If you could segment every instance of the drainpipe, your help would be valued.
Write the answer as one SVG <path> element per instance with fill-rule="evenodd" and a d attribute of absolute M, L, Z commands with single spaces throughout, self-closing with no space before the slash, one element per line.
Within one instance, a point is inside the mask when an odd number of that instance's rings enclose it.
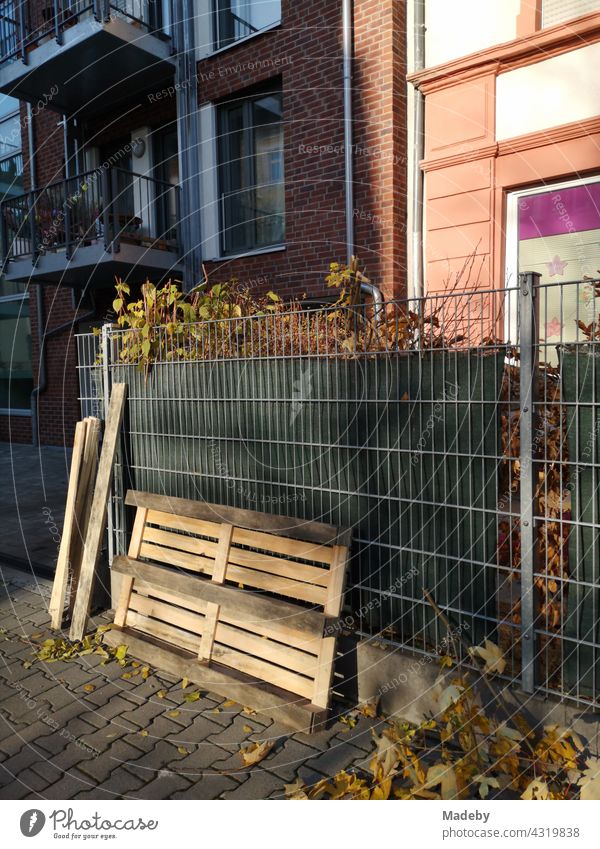
<path fill-rule="evenodd" d="M 38 421 L 38 405 L 39 397 L 46 391 L 47 385 L 46 354 L 46 344 L 47 340 L 64 332 L 72 329 L 77 325 L 95 317 L 97 312 L 93 295 L 90 293 L 93 306 L 89 311 L 57 326 L 46 332 L 43 330 L 45 321 L 42 284 L 36 284 L 36 306 L 38 326 L 39 353 L 38 384 L 32 391 L 30 401 L 31 407 L 32 445 L 39 446 Z"/>
<path fill-rule="evenodd" d="M 199 145 L 198 122 L 198 85 L 193 22 L 195 18 L 193 0 L 184 0 L 181 4 L 181 20 L 174 22 L 173 34 L 177 56 L 177 65 L 176 69 L 178 132 L 181 177 L 180 230 L 182 237 L 184 256 L 184 289 L 188 291 L 198 284 L 200 274 L 201 252 L 201 206 L 199 186 L 198 157 Z"/>
<path fill-rule="evenodd" d="M 412 293 L 415 298 L 422 298 L 424 294 L 423 249 L 423 223 L 424 177 L 420 164 L 424 156 L 424 95 L 419 89 L 415 87 L 413 115 L 415 143 L 412 179 L 412 243 L 411 247 L 412 275 Z M 413 37 L 414 43 L 414 71 L 421 71 L 425 66 L 425 0 L 415 0 L 414 7 Z"/>
<path fill-rule="evenodd" d="M 39 357 L 38 368 L 38 383 L 33 389 L 30 396 L 32 442 L 34 446 L 38 445 L 38 432 L 37 409 L 38 397 L 46 390 L 47 382 L 43 329 L 44 321 L 44 312 L 43 295 L 41 286 L 39 283 L 36 287 L 36 308 Z M 27 121 L 30 185 L 31 192 L 35 192 L 37 188 L 36 154 L 33 127 L 33 116 L 31 104 L 27 103 Z"/>
<path fill-rule="evenodd" d="M 353 28 L 353 0 L 342 0 L 343 60 L 343 112 L 344 134 L 345 188 L 346 253 L 347 266 L 351 266 L 354 253 L 354 221 L 353 217 L 354 207 L 353 174 L 353 144 L 352 123 L 353 119 L 352 86 Z M 375 317 L 377 321 L 381 320 L 383 312 L 383 294 L 377 286 L 365 280 L 361 280 L 360 285 L 361 292 L 372 297 L 375 307 Z"/>

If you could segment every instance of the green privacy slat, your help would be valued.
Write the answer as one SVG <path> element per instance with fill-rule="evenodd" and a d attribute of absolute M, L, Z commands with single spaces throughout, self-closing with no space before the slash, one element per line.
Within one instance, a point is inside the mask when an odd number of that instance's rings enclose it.
<path fill-rule="evenodd" d="M 117 366 L 115 378 L 130 384 L 131 466 L 135 488 L 352 526 L 357 542 L 353 565 L 354 596 L 350 604 L 366 625 L 402 643 L 430 648 L 440 641 L 439 625 L 422 595 L 427 586 L 455 624 L 466 624 L 475 643 L 493 633 L 488 618 L 495 619 L 496 475 L 500 446 L 497 388 L 501 383 L 504 355 L 441 351 L 423 354 L 414 352 L 349 359 L 301 358 L 156 364 L 147 381 L 135 367 Z"/>
<path fill-rule="evenodd" d="M 563 351 L 561 355 L 562 396 L 566 406 L 572 517 L 573 522 L 569 536 L 569 574 L 567 614 L 564 630 L 566 638 L 564 649 L 564 687 L 586 697 L 598 698 L 600 685 L 600 653 L 597 647 L 600 643 L 600 549 L 598 529 L 600 518 L 600 479 L 598 465 L 600 458 L 600 357 L 582 347 L 572 351 Z"/>

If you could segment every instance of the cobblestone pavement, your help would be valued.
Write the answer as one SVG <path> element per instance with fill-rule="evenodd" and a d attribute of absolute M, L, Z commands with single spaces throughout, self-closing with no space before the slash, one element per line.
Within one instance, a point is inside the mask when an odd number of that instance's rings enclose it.
<path fill-rule="evenodd" d="M 367 766 L 373 747 L 371 729 L 375 721 L 361 717 L 353 729 L 338 721 L 335 709 L 329 727 L 316 735 L 292 734 L 282 725 L 245 713 L 241 707 L 209 692 L 193 703 L 186 703 L 180 681 L 156 672 L 144 681 L 139 674 L 125 680 L 122 668 L 115 661 L 101 667 L 101 657 L 93 654 L 67 662 L 33 663 L 32 643 L 50 635 L 46 610 L 51 584 L 3 567 L 0 598 L 0 798 L 7 799 L 246 799 L 284 799 L 284 785 L 300 777 L 308 784 L 347 768 Z M 258 766 L 241 769 L 240 747 L 264 739 L 275 742 L 274 748 Z M 165 690 L 163 699 L 156 694 Z"/>
<path fill-rule="evenodd" d="M 71 450 L 59 447 L 23 445 L 0 442 L 0 479 L 3 483 L 0 493 L 0 514 L 3 520 L 2 531 L 0 538 L 0 559 L 9 563 L 17 560 L 32 564 L 37 572 L 44 570 L 52 575 L 55 565 L 64 514 Z"/>

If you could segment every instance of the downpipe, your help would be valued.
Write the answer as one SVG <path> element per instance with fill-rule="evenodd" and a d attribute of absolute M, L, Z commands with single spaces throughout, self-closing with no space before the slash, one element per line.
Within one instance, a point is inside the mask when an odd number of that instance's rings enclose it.
<path fill-rule="evenodd" d="M 351 267 L 354 257 L 354 234 L 353 147 L 353 138 L 352 125 L 353 119 L 352 86 L 353 34 L 353 0 L 342 0 L 343 60 L 343 115 L 344 137 L 345 189 L 346 258 L 347 266 Z M 373 299 L 375 320 L 378 324 L 383 320 L 384 312 L 384 301 L 383 294 L 379 288 L 363 278 L 360 282 L 360 291 Z"/>

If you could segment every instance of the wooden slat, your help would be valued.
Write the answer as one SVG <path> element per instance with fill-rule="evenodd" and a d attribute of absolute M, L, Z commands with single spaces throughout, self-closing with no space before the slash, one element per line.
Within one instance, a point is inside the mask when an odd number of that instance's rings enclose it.
<path fill-rule="evenodd" d="M 234 545 L 246 545 L 285 555 L 327 564 L 331 564 L 333 548 L 311 542 L 281 537 L 258 531 L 245 529 L 236 527 L 233 536 Z"/>
<path fill-rule="evenodd" d="M 224 645 L 235 648 L 309 677 L 314 677 L 317 667 L 316 649 L 313 655 L 296 649 L 288 645 L 268 639 L 264 639 L 259 635 L 228 624 L 220 620 L 216 629 L 215 641 Z M 170 604 L 141 595 L 134 591 L 130 600 L 130 610 L 178 627 L 202 637 L 204 627 L 204 616 L 194 612 L 187 612 Z M 315 638 L 313 648 L 319 649 L 320 640 Z"/>
<path fill-rule="evenodd" d="M 221 523 L 205 521 L 157 510 L 148 509 L 148 522 L 183 532 L 193 533 L 218 539 Z"/>
<path fill-rule="evenodd" d="M 185 595 L 190 595 L 221 604 L 225 613 L 232 613 L 240 622 L 271 621 L 283 620 L 287 627 L 297 632 L 315 637 L 322 635 L 326 619 L 321 613 L 303 608 L 283 600 L 276 600 L 230 586 L 219 586 L 208 580 L 203 580 L 187 575 L 183 575 L 157 565 L 144 563 L 122 556 L 114 559 L 112 566 L 113 570 L 126 575 L 143 580 L 149 584 Z"/>
<path fill-rule="evenodd" d="M 134 522 L 128 552 L 128 556 L 135 559 L 139 556 L 148 512 L 146 508 L 138 508 Z M 119 598 L 116 608 L 115 617 L 115 625 L 122 626 L 126 624 L 127 612 L 130 598 L 133 586 L 133 578 L 126 576 L 122 576 Z"/>
<path fill-rule="evenodd" d="M 199 661 L 208 663 L 211 658 L 219 616 L 220 607 L 219 603 L 208 602 L 205 615 L 204 629 L 200 645 L 198 656 Z M 215 557 L 212 578 L 213 582 L 220 585 L 224 583 L 228 566 L 228 559 L 232 536 L 233 528 L 231 524 L 223 524 L 220 531 L 219 540 Z"/>
<path fill-rule="evenodd" d="M 107 505 L 112 479 L 114 462 L 124 410 L 127 390 L 127 385 L 122 383 L 113 385 L 108 411 L 91 512 L 91 516 L 87 531 L 80 573 L 80 578 L 74 605 L 70 634 L 71 641 L 82 639 L 86 629 L 96 568 L 106 523 Z"/>
<path fill-rule="evenodd" d="M 321 707 L 326 708 L 329 704 L 332 679 L 333 675 L 337 641 L 336 636 L 328 636 L 322 638 L 318 664 L 318 668 L 314 683 L 314 690 L 312 696 L 312 702 Z M 331 570 L 331 580 L 324 612 L 333 616 L 339 616 L 342 605 L 349 553 L 348 548 L 343 546 L 335 546 L 334 551 L 334 558 Z"/>
<path fill-rule="evenodd" d="M 227 666 L 242 672 L 259 681 L 265 681 L 296 695 L 309 699 L 315 686 L 313 680 L 227 646 L 215 643 L 212 649 L 212 657 Z M 128 616 L 128 626 L 191 651 L 198 651 L 199 638 L 174 625 L 152 619 L 135 612 L 130 612 Z"/>
<path fill-rule="evenodd" d="M 128 645 L 130 655 L 179 678 L 186 678 L 201 688 L 217 693 L 253 708 L 260 715 L 269 716 L 296 731 L 310 732 L 319 729 L 326 719 L 326 712 L 308 703 L 303 699 L 294 699 L 290 694 L 263 683 L 256 685 L 240 674 L 215 664 L 209 667 L 198 662 L 194 654 L 151 637 L 141 638 L 129 629 L 114 628 L 104 635 L 104 640 L 108 646 Z"/>
<path fill-rule="evenodd" d="M 269 531 L 280 536 L 290 537 L 294 539 L 310 541 L 322 545 L 332 545 L 337 542 L 340 531 L 337 527 L 323 523 L 313 522 L 292 517 L 286 517 L 255 511 L 160 495 L 131 490 L 126 493 L 126 504 L 133 506 L 144 506 L 150 509 L 219 523 L 226 522 L 237 528 L 244 528 L 259 531 Z"/>
<path fill-rule="evenodd" d="M 98 443 L 100 431 L 100 420 L 94 417 L 88 417 L 87 422 L 86 437 L 75 510 L 76 520 L 76 525 L 73 530 L 71 562 L 71 580 L 69 590 L 69 601 L 68 605 L 69 613 L 72 613 L 77 590 L 86 534 L 90 518 L 97 467 L 98 457 Z"/>
<path fill-rule="evenodd" d="M 232 546 L 230 550 L 229 561 L 238 565 L 324 587 L 328 586 L 329 568 L 314 566 L 276 556 Z M 196 538 L 153 527 L 146 527 L 144 534 L 144 541 L 157 544 L 192 553 L 196 553 L 214 558 L 216 554 L 217 546 L 216 542 Z M 150 517 L 151 510 L 147 521 L 152 521 Z"/>
<path fill-rule="evenodd" d="M 200 642 L 200 638 L 168 623 L 155 620 L 133 611 L 128 611 L 128 626 L 142 632 L 156 637 L 177 646 L 184 648 L 197 654 Z"/>
<path fill-rule="evenodd" d="M 319 605 L 324 605 L 327 592 L 325 588 L 241 567 L 234 564 L 228 564 L 227 579 L 236 583 Z M 214 568 L 214 561 L 202 555 L 197 556 L 187 552 L 183 552 L 150 543 L 143 542 L 140 551 L 140 555 L 153 561 L 187 569 L 195 573 L 212 576 Z"/>
<path fill-rule="evenodd" d="M 49 608 L 51 619 L 51 628 L 56 629 L 61 628 L 68 578 L 71 547 L 75 522 L 75 510 L 81 467 L 84 454 L 85 439 L 87 430 L 87 421 L 81 421 L 76 423 L 68 488 L 66 501 L 64 522 Z"/>
<path fill-rule="evenodd" d="M 292 629 L 287 627 L 284 620 L 272 622 L 254 620 L 250 626 L 228 613 L 221 611 L 221 622 L 238 628 L 251 627 L 252 631 L 260 637 L 266 637 L 286 644 L 309 654 L 318 656 L 320 648 L 320 638 L 312 638 L 306 635 L 299 634 Z M 173 605 L 177 605 L 191 611 L 204 614 L 207 603 L 200 599 L 168 592 L 136 579 L 135 584 L 136 593 L 142 593 L 153 599 L 157 598 Z"/>
<path fill-rule="evenodd" d="M 266 662 L 260 659 L 215 642 L 212 653 L 212 658 L 226 665 L 244 673 L 260 681 L 265 681 L 290 692 L 310 699 L 314 688 L 314 682 L 312 678 L 306 678 L 289 670 Z"/>

